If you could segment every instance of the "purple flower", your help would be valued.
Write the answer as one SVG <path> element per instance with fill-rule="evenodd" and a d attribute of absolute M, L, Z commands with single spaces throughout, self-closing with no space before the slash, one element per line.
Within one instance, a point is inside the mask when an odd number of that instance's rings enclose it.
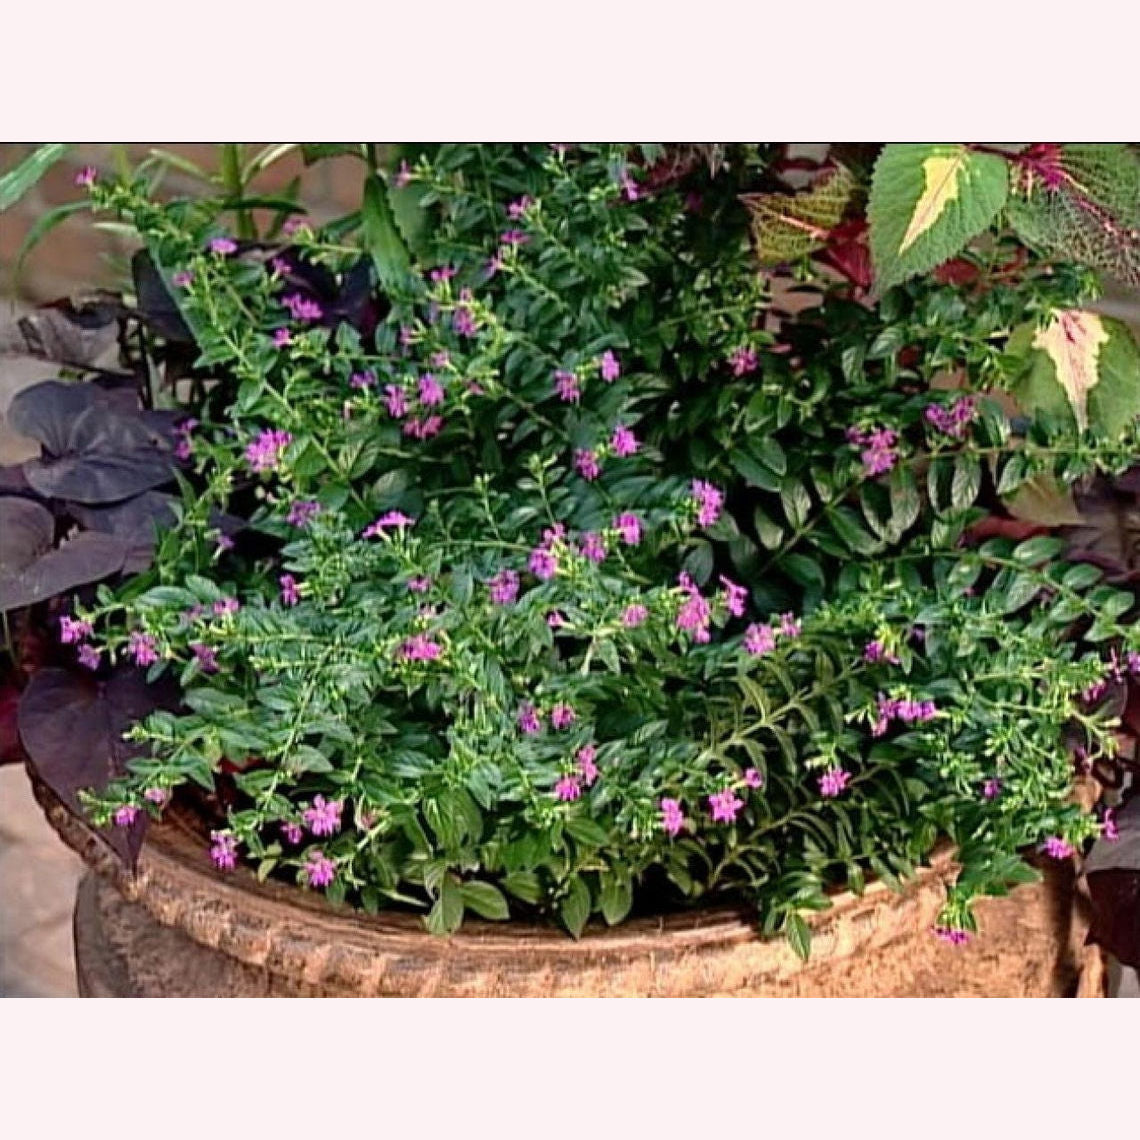
<path fill-rule="evenodd" d="M 688 574 L 682 572 L 679 579 L 681 587 L 687 595 L 679 610 L 676 620 L 677 628 L 689 632 L 696 643 L 707 643 L 710 639 L 709 626 L 711 619 L 711 608 L 707 600 L 703 598 Z"/>
<path fill-rule="evenodd" d="M 528 234 L 518 229 L 509 229 L 501 234 L 499 240 L 503 246 L 517 247 L 530 241 Z"/>
<path fill-rule="evenodd" d="M 158 787 L 153 787 L 145 790 L 144 795 L 144 799 L 148 802 L 160 807 L 166 804 L 169 799 L 169 793 L 166 789 Z"/>
<path fill-rule="evenodd" d="M 528 195 L 524 195 L 509 204 L 507 209 L 508 215 L 512 220 L 517 220 L 523 217 L 533 203 L 533 199 Z"/>
<path fill-rule="evenodd" d="M 398 510 L 392 510 L 380 516 L 362 532 L 362 538 L 385 537 L 387 529 L 391 527 L 401 528 L 415 524 L 415 520 Z"/>
<path fill-rule="evenodd" d="M 739 347 L 730 355 L 729 360 L 734 376 L 739 377 L 756 370 L 758 366 L 758 356 L 756 350 L 750 347 Z"/>
<path fill-rule="evenodd" d="M 287 842 L 294 845 L 298 844 L 302 841 L 304 834 L 300 825 L 293 821 L 285 821 L 280 826 L 281 833 Z"/>
<path fill-rule="evenodd" d="M 675 837 L 683 827 L 685 820 L 680 804 L 676 799 L 665 797 L 660 800 L 661 818 L 662 829 L 671 837 Z"/>
<path fill-rule="evenodd" d="M 602 538 L 597 532 L 583 532 L 580 541 L 580 551 L 583 556 L 590 561 L 599 564 L 605 560 L 607 552 Z"/>
<path fill-rule="evenodd" d="M 566 703 L 557 703 L 552 709 L 550 715 L 551 724 L 555 730 L 562 730 L 568 728 L 577 720 L 574 708 Z"/>
<path fill-rule="evenodd" d="M 297 586 L 296 579 L 290 574 L 282 574 L 279 578 L 280 593 L 282 604 L 287 607 L 291 607 L 299 604 L 300 598 Z"/>
<path fill-rule="evenodd" d="M 581 785 L 575 776 L 564 775 L 555 783 L 554 794 L 556 799 L 563 802 L 577 800 L 581 795 Z"/>
<path fill-rule="evenodd" d="M 548 613 L 546 620 L 548 627 L 552 629 L 562 628 L 567 624 L 567 620 L 561 611 L 553 610 Z"/>
<path fill-rule="evenodd" d="M 619 377 L 621 372 L 620 363 L 618 359 L 612 351 L 607 349 L 602 355 L 599 362 L 600 370 L 600 374 L 603 381 L 611 383 Z"/>
<path fill-rule="evenodd" d="M 216 548 L 218 552 L 226 552 L 231 550 L 235 547 L 235 542 L 230 536 L 220 532 L 216 540 Z"/>
<path fill-rule="evenodd" d="M 320 320 L 323 315 L 323 311 L 319 303 L 298 293 L 289 295 L 283 298 L 281 302 L 289 311 L 294 320 L 301 322 L 314 322 Z"/>
<path fill-rule="evenodd" d="M 782 635 L 791 639 L 795 639 L 799 637 L 802 631 L 802 627 L 800 623 L 790 611 L 781 615 L 779 631 Z"/>
<path fill-rule="evenodd" d="M 613 521 L 613 528 L 619 532 L 622 542 L 627 545 L 634 546 L 639 545 L 642 535 L 642 524 L 640 519 L 637 515 L 630 512 L 625 512 L 615 517 Z"/>
<path fill-rule="evenodd" d="M 394 384 L 387 384 L 385 388 L 384 402 L 389 416 L 394 419 L 402 419 L 407 413 L 408 409 L 407 396 L 405 390 L 402 386 Z"/>
<path fill-rule="evenodd" d="M 189 271 L 183 270 L 174 273 L 171 278 L 172 284 L 178 288 L 188 288 L 193 281 L 194 275 Z"/>
<path fill-rule="evenodd" d="M 998 797 L 1002 790 L 1002 782 L 999 778 L 993 777 L 985 780 L 983 786 L 983 797 L 987 800 L 992 800 Z"/>
<path fill-rule="evenodd" d="M 933 931 L 934 935 L 942 941 L 953 946 L 962 946 L 969 942 L 971 937 L 970 933 L 964 930 L 940 926 L 934 926 Z"/>
<path fill-rule="evenodd" d="M 305 527 L 322 509 L 321 504 L 314 500 L 294 500 L 290 506 L 286 520 L 289 525 L 299 528 Z"/>
<path fill-rule="evenodd" d="M 373 387 L 376 383 L 376 375 L 370 371 L 354 372 L 350 377 L 349 383 L 351 388 L 358 390 L 364 390 Z"/>
<path fill-rule="evenodd" d="M 431 363 L 433 367 L 440 369 L 447 368 L 450 362 L 450 357 L 447 350 L 440 350 L 433 353 L 431 357 Z"/>
<path fill-rule="evenodd" d="M 758 656 L 766 654 L 774 650 L 776 645 L 776 636 L 773 627 L 768 624 L 759 624 L 753 623 L 748 628 L 745 634 L 743 643 L 746 650 L 751 655 Z"/>
<path fill-rule="evenodd" d="M 214 602 L 212 608 L 215 615 L 220 616 L 231 615 L 237 613 L 240 609 L 240 603 L 236 598 L 230 597 L 225 597 Z"/>
<path fill-rule="evenodd" d="M 219 667 L 214 649 L 203 643 L 193 643 L 190 647 L 194 655 L 199 668 L 204 672 L 209 673 L 217 672 Z"/>
<path fill-rule="evenodd" d="M 1108 841 L 1115 841 L 1119 839 L 1119 829 L 1115 819 L 1115 810 L 1111 807 L 1105 809 L 1102 824 L 1102 837 Z"/>
<path fill-rule="evenodd" d="M 557 572 L 558 566 L 557 556 L 543 545 L 532 550 L 528 562 L 528 568 L 535 576 L 542 580 L 548 580 L 554 577 Z"/>
<path fill-rule="evenodd" d="M 343 800 L 327 801 L 319 793 L 314 799 L 311 806 L 302 811 L 302 819 L 314 836 L 331 836 L 340 830 Z"/>
<path fill-rule="evenodd" d="M 898 439 L 897 433 L 889 429 L 874 429 L 867 432 L 853 426 L 846 429 L 846 436 L 851 445 L 865 448 L 860 452 L 865 475 L 872 477 L 882 474 L 892 469 L 899 457 L 894 449 Z"/>
<path fill-rule="evenodd" d="M 534 705 L 528 702 L 520 706 L 517 719 L 520 731 L 527 735 L 534 735 L 540 732 L 542 727 L 541 719 Z"/>
<path fill-rule="evenodd" d="M 476 336 L 476 325 L 471 309 L 465 305 L 458 305 L 453 312 L 452 326 L 457 335 L 468 338 Z"/>
<path fill-rule="evenodd" d="M 937 404 L 929 404 L 924 411 L 924 418 L 936 430 L 955 439 L 963 439 L 976 413 L 976 396 L 966 396 L 957 400 L 947 408 Z"/>
<path fill-rule="evenodd" d="M 211 831 L 212 844 L 209 854 L 215 865 L 220 870 L 233 870 L 236 866 L 236 837 L 226 832 Z"/>
<path fill-rule="evenodd" d="M 262 472 L 271 470 L 279 464 L 283 452 L 294 441 L 290 432 L 273 429 L 262 430 L 255 440 L 248 445 L 245 452 L 245 458 L 254 472 Z"/>
<path fill-rule="evenodd" d="M 1041 849 L 1050 857 L 1056 859 L 1065 859 L 1074 854 L 1075 848 L 1066 840 L 1057 836 L 1052 836 L 1046 839 Z"/>
<path fill-rule="evenodd" d="M 86 165 L 75 175 L 74 184 L 79 187 L 89 188 L 93 186 L 97 178 L 97 172 L 95 166 Z"/>
<path fill-rule="evenodd" d="M 132 825 L 136 819 L 139 813 L 138 807 L 131 805 L 125 805 L 116 809 L 113 816 L 114 825 L 118 827 L 128 827 Z"/>
<path fill-rule="evenodd" d="M 156 639 L 153 635 L 134 630 L 130 635 L 127 648 L 127 652 L 132 656 L 136 666 L 150 666 L 159 660 Z"/>
<path fill-rule="evenodd" d="M 442 647 L 426 634 L 416 634 L 404 641 L 400 650 L 400 655 L 404 660 L 412 662 L 425 662 L 437 660 L 442 655 Z"/>
<path fill-rule="evenodd" d="M 764 778 L 762 773 L 754 767 L 747 768 L 743 775 L 744 781 L 747 787 L 751 789 L 758 789 L 762 787 L 764 783 Z"/>
<path fill-rule="evenodd" d="M 613 432 L 610 443 L 614 454 L 620 458 L 632 456 L 638 449 L 639 444 L 634 434 L 629 428 L 622 425 L 617 425 Z"/>
<path fill-rule="evenodd" d="M 418 397 L 421 404 L 426 407 L 433 407 L 442 404 L 445 399 L 444 388 L 430 372 L 420 378 L 418 386 Z"/>
<path fill-rule="evenodd" d="M 638 184 L 626 170 L 620 177 L 619 182 L 623 196 L 630 202 L 638 200 L 640 194 Z"/>
<path fill-rule="evenodd" d="M 305 864 L 303 868 L 306 880 L 310 888 L 325 888 L 333 882 L 336 874 L 336 864 L 319 850 L 313 850 L 307 853 Z"/>
<path fill-rule="evenodd" d="M 554 389 L 562 402 L 578 402 L 581 395 L 580 382 L 575 373 L 563 370 L 559 370 L 554 373 Z"/>
<path fill-rule="evenodd" d="M 638 603 L 634 603 L 627 606 L 623 612 L 622 619 L 623 625 L 627 628 L 635 628 L 644 622 L 649 614 L 649 610 L 645 605 Z"/>
<path fill-rule="evenodd" d="M 60 618 L 60 626 L 59 641 L 64 644 L 70 644 L 78 642 L 92 634 L 93 630 L 92 624 L 84 620 L 74 619 L 65 615 Z"/>
<path fill-rule="evenodd" d="M 847 788 L 852 774 L 842 768 L 832 768 L 819 777 L 818 783 L 820 794 L 825 797 L 830 798 L 838 797 Z"/>
<path fill-rule="evenodd" d="M 739 617 L 745 613 L 749 593 L 747 589 L 738 585 L 721 575 L 719 580 L 724 589 L 723 597 L 727 610 L 732 616 Z"/>
<path fill-rule="evenodd" d="M 88 669 L 93 671 L 99 668 L 100 662 L 100 653 L 93 647 L 87 644 L 84 644 L 79 647 L 77 657 L 79 664 Z"/>
<path fill-rule="evenodd" d="M 873 640 L 866 645 L 863 652 L 863 661 L 872 664 L 885 662 L 892 665 L 900 664 L 899 658 L 894 654 L 888 651 L 882 642 L 878 640 Z"/>
<path fill-rule="evenodd" d="M 275 330 L 272 338 L 274 346 L 280 348 L 287 346 L 292 342 L 292 337 L 291 332 L 286 328 L 282 327 Z"/>
<path fill-rule="evenodd" d="M 733 788 L 726 788 L 720 792 L 710 795 L 708 801 L 712 816 L 713 822 L 733 823 L 740 809 L 744 806 L 744 801 L 737 797 Z"/>
<path fill-rule="evenodd" d="M 587 787 L 591 786 L 598 777 L 599 770 L 596 764 L 597 748 L 592 744 L 587 744 L 579 748 L 576 754 L 576 759 L 580 775 Z"/>
<path fill-rule="evenodd" d="M 233 239 L 226 237 L 220 237 L 209 240 L 208 249 L 212 252 L 224 256 L 234 253 L 238 248 L 236 243 Z"/>
<path fill-rule="evenodd" d="M 724 493 L 710 483 L 702 480 L 693 480 L 691 487 L 691 495 L 698 507 L 697 521 L 700 526 L 706 528 L 713 526 L 719 518 L 724 501 Z"/>
<path fill-rule="evenodd" d="M 280 277 L 284 277 L 290 274 L 292 269 L 287 259 L 279 256 L 271 259 L 270 264 L 271 271 Z"/>
<path fill-rule="evenodd" d="M 425 440 L 434 436 L 440 431 L 443 422 L 441 417 L 437 415 L 427 416 L 422 422 L 418 417 L 413 417 L 407 420 L 403 427 L 403 434 L 410 437 Z"/>
<path fill-rule="evenodd" d="M 428 592 L 432 584 L 432 578 L 425 576 L 409 578 L 407 586 L 410 592 L 421 594 Z"/>
<path fill-rule="evenodd" d="M 408 185 L 414 176 L 407 163 L 406 159 L 402 159 L 396 173 L 393 177 L 393 183 L 396 188 L 402 188 Z"/>
<path fill-rule="evenodd" d="M 518 595 L 520 583 L 518 573 L 508 569 L 502 569 L 488 583 L 491 599 L 494 604 L 506 606 L 514 603 Z"/>

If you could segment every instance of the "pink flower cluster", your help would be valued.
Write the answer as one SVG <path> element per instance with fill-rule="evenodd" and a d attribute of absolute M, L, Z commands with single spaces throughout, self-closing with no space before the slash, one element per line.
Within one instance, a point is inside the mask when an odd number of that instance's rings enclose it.
<path fill-rule="evenodd" d="M 840 767 L 829 769 L 820 776 L 818 782 L 819 790 L 821 795 L 828 798 L 835 798 L 842 794 L 846 789 L 851 778 L 851 773 Z"/>
<path fill-rule="evenodd" d="M 746 588 L 734 583 L 722 574 L 719 579 L 723 588 L 722 597 L 727 610 L 730 615 L 737 617 L 744 616 L 749 596 L 749 592 Z"/>
<path fill-rule="evenodd" d="M 753 656 L 760 656 L 774 651 L 779 636 L 793 641 L 801 635 L 802 625 L 791 612 L 782 615 L 778 627 L 768 623 L 751 623 L 745 632 L 743 643 L 745 650 Z"/>
<path fill-rule="evenodd" d="M 671 837 L 675 837 L 681 830 L 685 822 L 685 818 L 680 803 L 676 799 L 665 797 L 660 800 L 661 818 L 662 829 Z"/>
<path fill-rule="evenodd" d="M 553 548 L 565 538 L 565 528 L 560 524 L 545 530 L 542 543 L 531 551 L 528 561 L 528 570 L 541 580 L 545 581 L 554 577 L 558 569 L 558 557 Z"/>
<path fill-rule="evenodd" d="M 1001 793 L 1003 785 L 1001 779 L 996 777 L 992 777 L 985 780 L 983 786 L 982 792 L 984 800 L 992 800 L 997 798 Z"/>
<path fill-rule="evenodd" d="M 975 417 L 977 409 L 977 401 L 975 396 L 964 396 L 948 406 L 929 404 L 924 411 L 924 418 L 936 430 L 955 439 L 962 439 L 966 434 L 968 427 Z"/>
<path fill-rule="evenodd" d="M 198 425 L 198 421 L 192 417 L 182 420 L 173 430 L 177 440 L 174 450 L 175 457 L 181 461 L 187 461 L 191 458 L 192 450 L 192 441 L 191 437 L 194 430 Z"/>
<path fill-rule="evenodd" d="M 649 616 L 649 611 L 647 607 L 640 603 L 632 603 L 625 608 L 622 615 L 622 623 L 627 628 L 635 628 L 641 625 Z"/>
<path fill-rule="evenodd" d="M 197 665 L 204 673 L 213 673 L 218 671 L 219 667 L 215 650 L 203 642 L 192 643 L 190 647 L 194 654 Z"/>
<path fill-rule="evenodd" d="M 286 520 L 289 525 L 299 528 L 304 528 L 322 510 L 320 502 L 312 500 L 295 500 L 290 506 Z"/>
<path fill-rule="evenodd" d="M 682 572 L 679 577 L 679 583 L 686 596 L 677 614 L 676 624 L 679 629 L 689 633 L 695 642 L 703 644 L 710 640 L 709 627 L 712 613 L 710 604 L 702 595 L 688 573 Z"/>
<path fill-rule="evenodd" d="M 299 604 L 300 598 L 296 580 L 292 574 L 284 574 L 279 577 L 280 593 L 282 604 L 287 607 L 292 607 Z"/>
<path fill-rule="evenodd" d="M 411 662 L 427 662 L 437 660 L 442 655 L 442 647 L 429 636 L 425 634 L 416 634 L 405 640 L 400 649 L 399 654 L 402 659 Z"/>
<path fill-rule="evenodd" d="M 608 384 L 619 378 L 621 371 L 620 362 L 613 352 L 608 349 L 603 352 L 599 360 L 599 367 L 601 379 Z"/>
<path fill-rule="evenodd" d="M 733 823 L 740 809 L 744 806 L 744 802 L 736 794 L 732 788 L 725 788 L 720 792 L 710 795 L 708 801 L 713 821 L 718 822 Z"/>
<path fill-rule="evenodd" d="M 79 642 L 93 633 L 93 627 L 89 622 L 72 618 L 65 615 L 60 618 L 60 642 L 64 644 L 70 644 Z"/>
<path fill-rule="evenodd" d="M 554 373 L 554 391 L 562 402 L 569 403 L 577 403 L 581 396 L 581 390 L 579 378 L 574 372 L 559 370 Z"/>
<path fill-rule="evenodd" d="M 626 426 L 619 424 L 614 428 L 610 442 L 611 450 L 616 457 L 623 458 L 634 455 L 638 449 L 639 444 L 633 432 Z"/>
<path fill-rule="evenodd" d="M 115 826 L 125 828 L 131 826 L 135 821 L 139 813 L 138 807 L 131 805 L 123 805 L 116 809 L 113 815 L 113 822 Z"/>
<path fill-rule="evenodd" d="M 226 832 L 211 831 L 212 844 L 209 854 L 217 869 L 229 871 L 236 867 L 236 837 Z"/>
<path fill-rule="evenodd" d="M 323 310 L 318 302 L 299 293 L 295 293 L 282 298 L 282 305 L 288 309 L 293 319 L 299 322 L 308 323 L 319 321 L 323 316 Z"/>
<path fill-rule="evenodd" d="M 933 933 L 937 938 L 951 946 L 961 946 L 967 944 L 971 938 L 971 934 L 967 931 L 959 929 L 941 926 L 934 926 Z"/>
<path fill-rule="evenodd" d="M 866 645 L 863 652 L 863 660 L 868 664 L 885 663 L 898 666 L 900 659 L 893 653 L 888 651 L 880 640 L 873 640 Z"/>
<path fill-rule="evenodd" d="M 712 484 L 702 480 L 693 480 L 691 486 L 691 497 L 698 507 L 697 519 L 698 525 L 704 528 L 712 527 L 718 519 L 724 504 L 724 493 Z"/>
<path fill-rule="evenodd" d="M 134 630 L 129 636 L 127 651 L 137 666 L 144 667 L 155 664 L 159 659 L 157 651 L 157 642 L 154 635 Z"/>
<path fill-rule="evenodd" d="M 907 698 L 888 698 L 880 693 L 877 700 L 877 712 L 872 727 L 872 735 L 877 737 L 886 734 L 891 720 L 899 720 L 907 724 L 928 721 L 936 717 L 937 709 L 935 704 L 932 700 L 918 701 Z"/>
<path fill-rule="evenodd" d="M 340 830 L 343 807 L 343 800 L 327 801 L 324 796 L 318 794 L 314 799 L 311 806 L 302 811 L 302 819 L 314 836 L 330 836 Z"/>
<path fill-rule="evenodd" d="M 398 510 L 392 510 L 380 516 L 362 532 L 361 538 L 387 537 L 387 530 L 392 527 L 401 528 L 415 524 L 415 520 Z"/>
<path fill-rule="evenodd" d="M 574 457 L 574 466 L 583 479 L 590 481 L 596 480 L 600 474 L 601 468 L 596 452 L 586 449 L 576 449 Z"/>
<path fill-rule="evenodd" d="M 1046 839 L 1042 846 L 1041 850 L 1050 857 L 1056 859 L 1065 859 L 1074 854 L 1075 849 L 1064 837 L 1052 836 Z"/>
<path fill-rule="evenodd" d="M 886 473 L 894 467 L 899 457 L 895 448 L 898 441 L 898 434 L 893 430 L 884 428 L 865 431 L 852 426 L 847 429 L 846 436 L 849 443 L 862 449 L 860 456 L 866 476 L 873 477 Z"/>
<path fill-rule="evenodd" d="M 255 440 L 248 445 L 245 452 L 245 458 L 254 472 L 261 472 L 271 470 L 279 464 L 283 451 L 293 442 L 293 436 L 287 431 L 268 429 L 262 431 Z"/>
<path fill-rule="evenodd" d="M 750 347 L 738 347 L 729 357 L 729 361 L 734 376 L 739 377 L 755 371 L 758 366 L 758 355 L 755 349 Z"/>
<path fill-rule="evenodd" d="M 333 882 L 336 872 L 336 863 L 318 850 L 313 850 L 307 854 L 304 869 L 306 881 L 311 888 L 325 888 Z"/>
<path fill-rule="evenodd" d="M 639 544 L 642 536 L 642 521 L 636 514 L 629 512 L 624 512 L 613 519 L 612 527 L 618 532 L 622 542 L 626 545 L 635 546 Z"/>
<path fill-rule="evenodd" d="M 504 606 L 513 604 L 517 600 L 520 584 L 518 572 L 503 568 L 488 583 L 491 600 L 494 604 Z"/>

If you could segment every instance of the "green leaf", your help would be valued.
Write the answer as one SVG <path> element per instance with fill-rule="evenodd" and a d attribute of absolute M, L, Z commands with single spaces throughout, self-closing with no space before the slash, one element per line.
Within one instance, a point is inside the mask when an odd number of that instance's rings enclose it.
<path fill-rule="evenodd" d="M 40 146 L 30 155 L 5 174 L 0 175 L 0 212 L 6 210 L 16 203 L 45 173 L 71 149 L 71 144 L 51 143 Z"/>
<path fill-rule="evenodd" d="M 603 917 L 608 925 L 616 925 L 627 917 L 632 907 L 633 896 L 631 881 L 626 877 L 607 872 L 602 874 L 601 881 L 599 903 Z"/>
<path fill-rule="evenodd" d="M 867 555 L 875 552 L 881 548 L 881 542 L 869 534 L 863 527 L 854 512 L 845 507 L 835 507 L 829 509 L 827 513 L 828 520 L 839 537 L 856 553 Z"/>
<path fill-rule="evenodd" d="M 435 903 L 426 917 L 425 922 L 428 932 L 439 935 L 453 934 L 461 925 L 464 913 L 464 900 L 461 883 L 455 876 L 449 873 L 442 878 L 439 887 L 439 893 Z"/>
<path fill-rule="evenodd" d="M 509 907 L 506 899 L 500 890 L 491 883 L 482 881 L 467 881 L 462 884 L 460 893 L 465 906 L 485 919 L 500 921 L 509 919 Z"/>
<path fill-rule="evenodd" d="M 770 550 L 776 549 L 782 540 L 784 532 L 783 527 L 774 522 L 761 508 L 757 507 L 754 513 L 754 523 L 757 534 L 764 547 Z"/>
<path fill-rule="evenodd" d="M 837 165 L 824 173 L 812 187 L 795 194 L 773 193 L 742 195 L 741 200 L 751 213 L 758 260 L 765 265 L 777 265 L 796 260 L 825 245 L 831 229 L 839 223 L 855 188 L 855 179 L 845 167 Z"/>
<path fill-rule="evenodd" d="M 972 506 L 980 490 L 982 472 L 981 463 L 975 455 L 961 453 L 955 461 L 951 489 L 951 506 L 957 510 L 964 510 Z"/>
<path fill-rule="evenodd" d="M 784 927 L 785 936 L 797 955 L 802 961 L 806 962 L 810 959 L 811 939 L 811 930 L 806 921 L 798 913 L 792 912 L 787 915 Z"/>
<path fill-rule="evenodd" d="M 595 821 L 585 816 L 573 816 L 566 819 L 565 824 L 565 831 L 579 842 L 589 846 L 596 847 L 603 846 L 608 840 L 608 832 Z"/>
<path fill-rule="evenodd" d="M 362 206 L 363 239 L 365 247 L 372 257 L 381 286 L 390 291 L 403 284 L 411 270 L 411 260 L 409 252 L 397 229 L 388 198 L 386 185 L 374 174 L 368 176 L 365 182 Z"/>
<path fill-rule="evenodd" d="M 960 253 L 969 241 L 987 228 L 1004 206 L 1009 191 L 1009 168 L 1006 160 L 996 155 L 979 153 L 961 144 L 918 144 L 904 143 L 885 146 L 875 165 L 868 209 L 871 249 L 880 291 L 930 269 Z"/>
<path fill-rule="evenodd" d="M 13 271 L 12 281 L 14 289 L 18 284 L 26 258 L 32 250 L 45 236 L 68 218 L 76 213 L 90 208 L 90 203 L 85 199 L 59 205 L 39 215 L 29 228 L 20 246 Z"/>
<path fill-rule="evenodd" d="M 588 919 L 591 907 L 590 892 L 584 881 L 579 877 L 574 877 L 569 883 L 569 892 L 560 904 L 560 915 L 568 930 L 574 938 L 579 938 Z"/>
<path fill-rule="evenodd" d="M 801 482 L 795 479 L 789 478 L 784 481 L 781 491 L 781 499 L 786 516 L 793 527 L 797 529 L 801 528 L 808 517 L 811 507 L 811 499 L 807 490 Z"/>
<path fill-rule="evenodd" d="M 537 904 L 543 896 L 541 883 L 536 873 L 532 871 L 515 871 L 508 874 L 501 880 L 503 888 L 511 894 L 527 903 Z"/>

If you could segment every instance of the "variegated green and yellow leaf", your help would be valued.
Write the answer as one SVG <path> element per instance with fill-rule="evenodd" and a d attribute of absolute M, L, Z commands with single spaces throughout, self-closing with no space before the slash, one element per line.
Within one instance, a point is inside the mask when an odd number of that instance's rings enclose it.
<path fill-rule="evenodd" d="M 1001 156 L 978 152 L 962 144 L 890 144 L 884 148 L 875 166 L 868 211 L 872 254 L 879 288 L 885 288 L 933 268 L 957 254 L 995 219 L 1007 199 L 1009 184 L 1008 164 Z"/>
<path fill-rule="evenodd" d="M 772 266 L 794 261 L 824 246 L 832 229 L 839 224 L 855 187 L 854 177 L 845 167 L 838 165 L 822 176 L 810 189 L 794 194 L 771 193 L 743 195 L 741 199 L 751 212 L 758 259 L 762 264 Z"/>
<path fill-rule="evenodd" d="M 1060 418 L 1069 418 L 1082 431 L 1091 427 L 1111 437 L 1120 435 L 1140 413 L 1140 350 L 1126 324 L 1083 309 L 1053 311 L 1048 322 L 1031 335 L 1026 372 L 1015 394 L 1026 412 L 1041 410 Z M 1015 339 L 1023 344 L 1027 338 L 1024 333 Z"/>

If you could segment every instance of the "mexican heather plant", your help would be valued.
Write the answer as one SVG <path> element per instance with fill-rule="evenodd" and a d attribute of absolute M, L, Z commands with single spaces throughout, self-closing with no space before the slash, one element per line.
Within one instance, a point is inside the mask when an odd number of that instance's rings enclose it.
<path fill-rule="evenodd" d="M 939 936 L 961 943 L 974 927 L 971 901 L 1034 876 L 1023 855 L 1065 856 L 1102 830 L 1071 801 L 1075 744 L 1090 765 L 1114 754 L 1112 690 L 1140 665 L 1140 637 L 1122 620 L 1134 600 L 1048 534 L 986 537 L 979 524 L 1022 490 L 1123 471 L 1136 456 L 1135 349 L 1120 328 L 1088 312 L 1092 277 L 1023 246 L 1001 221 L 1013 159 L 949 148 L 888 148 L 878 163 L 871 205 L 872 250 L 889 290 L 871 300 L 851 174 L 824 170 L 825 193 L 779 188 L 779 149 L 735 147 L 707 156 L 649 148 L 444 146 L 367 168 L 361 213 L 338 226 L 293 226 L 287 247 L 237 240 L 223 228 L 217 200 L 156 205 L 142 182 L 92 183 L 92 203 L 136 227 L 218 383 L 185 431 L 184 497 L 152 570 L 76 614 L 81 644 L 181 683 L 182 708 L 152 713 L 131 734 L 146 752 L 88 802 L 99 824 L 128 825 L 188 785 L 208 792 L 212 859 L 223 872 L 243 863 L 372 910 L 392 904 L 423 908 L 430 931 L 453 932 L 468 911 L 493 920 L 534 909 L 556 913 L 575 936 L 594 913 L 617 923 L 636 906 L 661 909 L 706 895 L 747 899 L 806 956 L 806 911 L 827 907 L 829 889 L 908 875 L 945 835 L 963 866 L 938 925 Z M 212 517 L 238 509 L 268 541 L 252 553 L 224 547 Z M 329 309 L 349 281 L 362 282 L 370 318 Z M 774 256 L 773 227 L 814 237 Z M 758 272 L 756 254 L 794 265 L 794 274 Z M 915 276 L 957 254 L 956 271 Z"/>

